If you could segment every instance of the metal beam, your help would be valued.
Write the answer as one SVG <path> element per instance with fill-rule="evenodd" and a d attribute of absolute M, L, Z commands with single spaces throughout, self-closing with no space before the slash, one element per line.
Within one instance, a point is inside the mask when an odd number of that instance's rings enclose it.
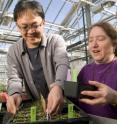
<path fill-rule="evenodd" d="M 61 29 L 62 30 L 72 31 L 76 31 L 76 29 L 71 28 L 67 28 L 63 26 L 56 24 L 54 24 L 50 22 L 46 22 L 46 25 L 53 26 Z"/>
<path fill-rule="evenodd" d="M 8 9 L 12 3 L 14 1 L 12 0 L 8 0 L 8 1 L 3 11 L 2 12 L 0 20 L 0 24 L 1 24 L 3 20 L 2 16 L 3 17 L 5 13 Z"/>
<path fill-rule="evenodd" d="M 61 24 L 63 26 L 67 26 L 73 18 L 74 13 L 78 11 L 80 7 L 81 3 L 82 2 L 79 2 L 75 4 L 74 3 L 71 9 Z"/>

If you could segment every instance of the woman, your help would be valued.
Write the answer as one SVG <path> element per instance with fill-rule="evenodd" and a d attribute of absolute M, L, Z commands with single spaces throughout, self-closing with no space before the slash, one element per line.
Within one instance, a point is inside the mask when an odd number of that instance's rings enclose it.
<path fill-rule="evenodd" d="M 91 26 L 90 30 L 89 28 L 88 39 L 88 45 L 89 51 L 94 61 L 90 64 L 87 65 L 82 68 L 77 78 L 80 83 L 88 83 L 97 87 L 97 90 L 95 91 L 82 91 L 81 94 L 83 95 L 87 95 L 93 97 L 93 99 L 83 98 L 79 100 L 80 102 L 79 104 L 81 108 L 87 112 L 87 113 L 92 114 L 99 116 L 106 117 L 110 118 L 117 119 L 117 56 L 116 58 L 117 52 L 117 31 L 109 23 L 105 22 L 100 22 Z"/>

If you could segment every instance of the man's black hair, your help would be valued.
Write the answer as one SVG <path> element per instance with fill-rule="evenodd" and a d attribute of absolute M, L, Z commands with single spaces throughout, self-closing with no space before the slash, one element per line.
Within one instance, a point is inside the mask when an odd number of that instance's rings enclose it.
<path fill-rule="evenodd" d="M 36 14 L 41 17 L 43 18 L 41 19 L 45 19 L 45 14 L 42 6 L 38 1 L 34 0 L 20 0 L 16 5 L 14 9 L 14 21 L 16 22 L 19 17 L 23 15 L 24 12 L 28 10 L 31 10 L 35 13 L 33 14 Z"/>

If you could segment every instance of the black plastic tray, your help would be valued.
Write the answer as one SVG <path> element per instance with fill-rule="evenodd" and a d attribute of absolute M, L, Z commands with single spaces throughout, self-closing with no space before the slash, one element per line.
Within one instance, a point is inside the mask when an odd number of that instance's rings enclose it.
<path fill-rule="evenodd" d="M 53 120 L 38 120 L 35 122 L 24 122 L 26 121 L 22 122 L 24 121 L 18 122 L 12 122 L 8 124 L 89 124 L 90 120 L 90 117 L 89 116 L 84 114 L 85 115 L 81 114 L 81 116 L 77 118 L 70 118 L 59 120 L 60 119 L 56 120 L 57 119 Z M 64 107 L 63 112 L 63 113 L 67 113 L 68 112 L 66 108 L 67 107 Z M 75 106 L 74 105 L 74 110 L 76 110 L 76 112 L 79 112 L 78 108 Z M 5 113 L 1 113 L 0 116 L 1 120 L 2 119 Z M 27 102 L 29 103 L 29 106 L 26 106 L 27 107 L 31 106 L 30 105 L 31 104 L 30 101 L 28 101 L 26 102 L 25 105 L 27 105 Z M 2 121 L 3 120 L 0 121 L 1 123 Z M 72 101 L 71 98 L 70 100 Z"/>
<path fill-rule="evenodd" d="M 32 122 L 26 123 L 14 123 L 17 124 L 89 124 L 90 120 L 90 118 L 88 117 L 81 117 L 77 119 L 68 119 L 53 121 L 55 120 L 46 121 L 42 121 L 34 122 L 30 123 Z"/>

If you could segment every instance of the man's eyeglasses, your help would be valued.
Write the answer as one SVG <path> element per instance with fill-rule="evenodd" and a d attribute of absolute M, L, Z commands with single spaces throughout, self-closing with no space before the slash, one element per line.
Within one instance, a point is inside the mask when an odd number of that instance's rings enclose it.
<path fill-rule="evenodd" d="M 29 25 L 21 26 L 18 25 L 19 29 L 23 32 L 27 32 L 29 29 L 36 30 L 38 29 L 36 28 L 40 28 L 42 25 L 43 21 L 42 20 L 41 24 L 33 24 Z"/>

